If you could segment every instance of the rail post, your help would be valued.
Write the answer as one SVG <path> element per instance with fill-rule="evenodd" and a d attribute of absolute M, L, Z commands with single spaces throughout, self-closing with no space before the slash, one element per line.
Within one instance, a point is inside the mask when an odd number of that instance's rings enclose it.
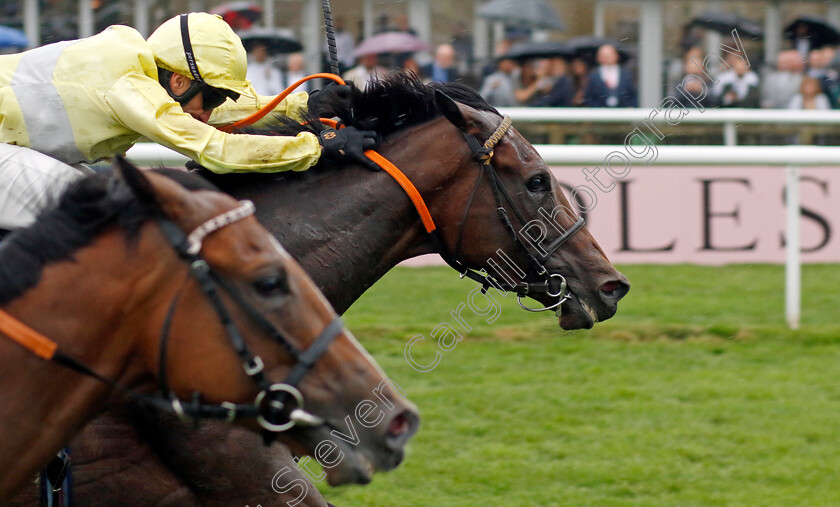
<path fill-rule="evenodd" d="M 786 170 L 786 214 L 787 218 L 786 235 L 786 275 L 785 292 L 786 320 L 790 329 L 798 329 L 800 324 L 801 302 L 801 273 L 799 220 L 800 210 L 799 180 L 800 170 L 799 166 L 788 166 Z"/>

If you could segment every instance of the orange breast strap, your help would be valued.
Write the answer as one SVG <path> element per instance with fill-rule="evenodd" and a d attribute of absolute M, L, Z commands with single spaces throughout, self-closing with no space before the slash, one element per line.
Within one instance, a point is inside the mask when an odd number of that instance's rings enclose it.
<path fill-rule="evenodd" d="M 432 232 L 437 228 L 422 197 L 417 189 L 404 173 L 387 159 L 377 152 L 373 150 L 368 150 L 364 152 L 367 157 L 377 164 L 395 180 L 404 190 L 413 203 L 428 234 Z"/>
<path fill-rule="evenodd" d="M 366 156 L 378 165 L 396 181 L 404 190 L 414 205 L 420 217 L 427 232 L 430 233 L 436 229 L 434 222 L 422 197 L 417 189 L 404 173 L 386 158 L 374 150 L 368 150 L 364 152 Z M 334 120 L 321 117 L 320 121 L 325 125 L 336 128 L 339 123 Z"/>
<path fill-rule="evenodd" d="M 56 343 L 34 330 L 30 328 L 3 310 L 0 310 L 0 333 L 4 334 L 23 347 L 29 350 L 39 357 L 48 361 L 52 359 L 58 347 Z"/>

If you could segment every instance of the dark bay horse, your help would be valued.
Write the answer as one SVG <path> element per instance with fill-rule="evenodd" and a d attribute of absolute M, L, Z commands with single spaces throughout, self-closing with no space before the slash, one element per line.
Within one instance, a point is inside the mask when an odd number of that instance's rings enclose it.
<path fill-rule="evenodd" d="M 326 103 L 324 113 L 341 117 L 346 123 L 376 130 L 384 136 L 380 152 L 405 172 L 423 195 L 449 252 L 469 267 L 493 269 L 487 259 L 497 259 L 500 248 L 522 271 L 529 270 L 529 260 L 500 221 L 493 193 L 463 134 L 474 134 L 481 142 L 491 137 L 503 119 L 473 91 L 456 85 L 425 86 L 410 78 L 398 77 L 353 93 L 350 103 Z M 437 251 L 407 196 L 389 175 L 356 167 L 338 167 L 323 164 L 303 173 L 212 175 L 213 182 L 235 195 L 257 201 L 259 218 L 299 261 L 340 314 L 369 287 L 401 260 Z M 173 491 L 183 492 L 181 505 L 238 505 L 287 506 L 289 498 L 272 489 L 272 477 L 290 463 L 286 451 L 260 447 L 258 439 L 235 430 L 208 424 L 200 434 L 190 434 L 165 418 L 147 418 L 131 425 L 114 413 L 98 427 L 93 426 L 77 443 L 85 449 L 98 449 L 85 459 L 85 470 L 77 474 L 78 496 L 87 505 L 105 505 L 119 501 L 132 504 L 130 498 L 104 492 L 132 488 L 152 505 L 163 505 Z M 612 266 L 585 227 L 574 234 L 543 263 L 551 273 L 561 273 L 568 283 L 569 295 L 562 304 L 560 325 L 567 329 L 584 328 L 611 317 L 630 285 Z M 567 213 L 551 213 L 570 205 L 535 149 L 513 128 L 496 145 L 492 162 L 506 189 L 527 220 L 539 218 L 541 208 L 555 218 L 557 229 L 571 231 L 576 220 Z M 120 448 L 141 449 L 130 460 L 101 449 L 105 440 Z M 212 448 L 224 456 L 198 460 L 192 449 Z M 544 243 L 553 242 L 560 234 L 552 225 L 543 223 L 550 235 Z M 136 475 L 112 473 L 117 468 L 130 469 L 143 463 Z M 552 307 L 558 300 L 540 292 L 536 297 Z M 324 505 L 323 499 L 312 494 L 304 505 Z M 306 128 L 284 126 L 279 131 L 291 135 Z M 157 484 L 142 480 L 141 475 L 161 478 Z M 517 231 L 524 226 L 511 216 Z M 120 438 L 108 437 L 118 431 Z"/>
<path fill-rule="evenodd" d="M 183 417 L 207 417 L 213 412 L 258 419 L 245 424 L 254 430 L 282 431 L 282 427 L 308 423 L 283 440 L 313 454 L 307 441 L 320 441 L 375 394 L 391 407 L 382 424 L 359 427 L 360 446 L 342 449 L 348 456 L 344 468 L 368 475 L 370 468 L 392 468 L 402 459 L 402 446 L 416 428 L 416 409 L 392 390 L 381 370 L 347 330 L 304 271 L 255 219 L 251 202 L 239 202 L 187 173 L 145 174 L 123 162 L 120 172 L 97 173 L 74 184 L 34 225 L 11 234 L 0 247 L 0 494 L 1 506 L 57 453 L 103 405 L 116 382 L 118 396 L 129 390 L 160 408 L 170 406 Z M 170 396 L 158 397 L 147 394 L 159 385 Z M 284 402 L 275 415 L 267 408 Z"/>

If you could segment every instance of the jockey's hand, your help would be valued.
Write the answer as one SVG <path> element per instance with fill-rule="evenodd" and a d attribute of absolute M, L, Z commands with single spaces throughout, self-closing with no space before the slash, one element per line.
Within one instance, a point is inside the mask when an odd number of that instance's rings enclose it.
<path fill-rule="evenodd" d="M 364 155 L 364 151 L 377 148 L 379 141 L 379 135 L 373 131 L 361 130 L 354 127 L 346 127 L 338 130 L 329 128 L 319 133 L 319 140 L 322 146 L 322 157 L 339 162 L 346 162 L 350 161 L 358 163 L 371 170 L 376 171 L 381 168 Z"/>
<path fill-rule="evenodd" d="M 331 117 L 333 112 L 328 107 L 331 102 L 342 101 L 349 100 L 351 93 L 351 87 L 348 85 L 340 85 L 336 83 L 330 83 L 322 89 L 310 92 L 307 104 L 308 111 L 312 114 L 316 114 L 320 115 L 324 114 Z"/>

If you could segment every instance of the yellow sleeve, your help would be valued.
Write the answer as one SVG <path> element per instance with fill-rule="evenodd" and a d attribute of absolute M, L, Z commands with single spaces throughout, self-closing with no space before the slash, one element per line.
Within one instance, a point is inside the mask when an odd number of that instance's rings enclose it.
<path fill-rule="evenodd" d="M 127 128 L 153 141 L 170 148 L 196 161 L 215 173 L 303 171 L 314 165 L 320 157 L 321 148 L 316 136 L 310 133 L 302 133 L 295 136 L 267 136 L 225 133 L 184 113 L 179 104 L 170 97 L 157 81 L 140 73 L 130 73 L 120 78 L 105 95 L 105 99 L 115 118 Z M 292 107 L 301 107 L 296 101 L 303 100 L 305 110 L 305 98 L 297 97 L 283 106 L 285 111 L 292 111 Z"/>
<path fill-rule="evenodd" d="M 258 100 L 242 96 L 236 102 L 228 100 L 213 111 L 209 121 L 210 125 L 226 125 L 243 119 L 255 113 L 274 99 L 274 96 L 259 96 Z M 304 92 L 291 94 L 278 104 L 272 111 L 301 121 L 307 112 L 308 93 Z"/>

